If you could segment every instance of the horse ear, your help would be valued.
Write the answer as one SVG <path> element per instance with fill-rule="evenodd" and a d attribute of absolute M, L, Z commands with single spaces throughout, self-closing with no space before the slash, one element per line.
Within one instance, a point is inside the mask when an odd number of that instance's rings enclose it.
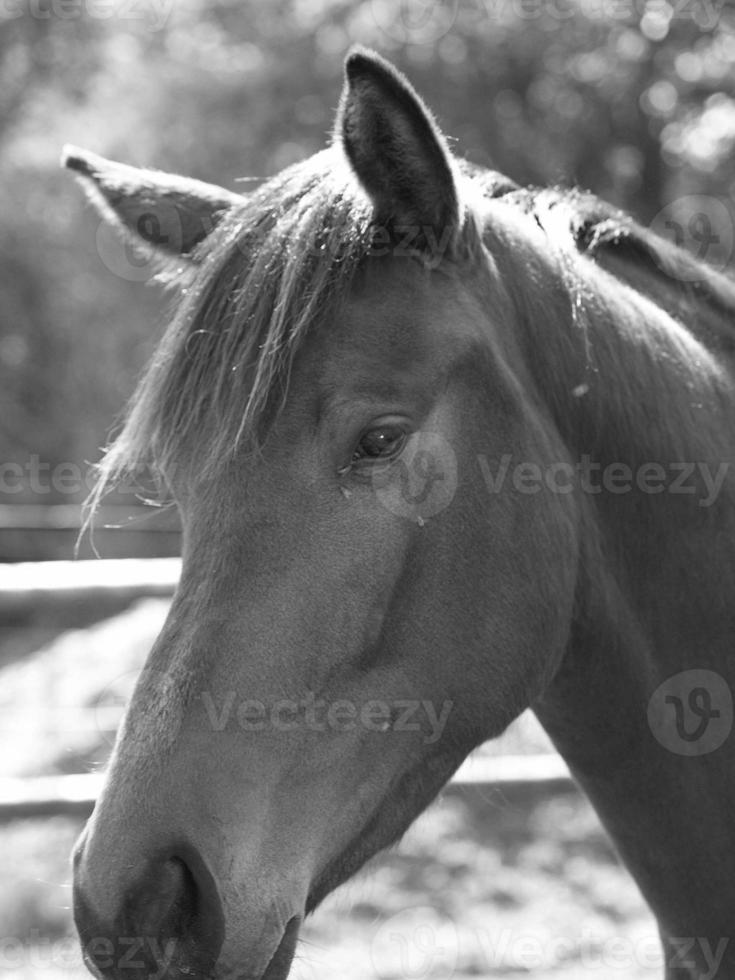
<path fill-rule="evenodd" d="M 136 244 L 151 246 L 164 265 L 191 255 L 193 250 L 213 229 L 230 208 L 244 200 L 241 196 L 220 187 L 180 176 L 121 164 L 73 146 L 65 146 L 60 162 L 79 176 L 88 196 L 99 212 Z"/>
<path fill-rule="evenodd" d="M 354 171 L 374 205 L 377 222 L 398 229 L 413 229 L 421 241 L 451 241 L 462 223 L 454 164 L 446 142 L 432 116 L 410 84 L 392 65 L 372 51 L 358 47 L 352 49 L 345 61 L 345 82 L 337 118 L 335 138 L 340 139 Z"/>

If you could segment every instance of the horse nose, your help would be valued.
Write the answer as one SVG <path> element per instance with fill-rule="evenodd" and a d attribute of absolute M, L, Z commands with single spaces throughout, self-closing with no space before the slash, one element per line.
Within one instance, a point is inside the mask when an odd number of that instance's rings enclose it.
<path fill-rule="evenodd" d="M 119 911 L 112 922 L 103 922 L 95 910 L 94 898 L 77 876 L 74 887 L 74 914 L 81 941 L 85 961 L 95 974 L 113 980 L 151 980 L 170 980 L 174 978 L 211 976 L 223 939 L 222 918 L 219 902 L 200 862 L 178 856 L 170 856 L 148 863 L 145 873 L 127 887 Z M 74 857 L 78 869 L 84 864 L 82 855 Z"/>

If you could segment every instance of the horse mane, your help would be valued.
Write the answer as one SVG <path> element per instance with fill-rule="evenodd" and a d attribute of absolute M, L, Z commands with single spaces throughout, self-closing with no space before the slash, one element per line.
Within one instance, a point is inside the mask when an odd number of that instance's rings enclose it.
<path fill-rule="evenodd" d="M 541 202 L 544 209 L 559 208 L 564 211 L 570 236 L 578 251 L 636 290 L 651 298 L 669 314 L 693 331 L 697 331 L 697 318 L 708 334 L 708 339 L 729 348 L 735 347 L 735 279 L 641 225 L 628 214 L 590 193 L 574 188 L 521 188 L 512 186 L 487 196 L 501 196 L 514 203 L 527 214 L 535 218 Z"/>
<path fill-rule="evenodd" d="M 705 317 L 709 326 L 714 322 L 720 324 L 719 339 L 729 346 L 735 345 L 735 281 L 729 275 L 721 273 L 683 248 L 677 246 L 634 221 L 630 217 L 598 200 L 588 197 L 580 202 L 579 217 L 574 232 L 578 247 L 607 269 L 613 259 L 618 276 L 625 276 L 630 284 L 641 281 L 640 276 L 647 277 L 652 292 L 664 304 L 671 315 L 675 316 L 697 311 Z"/>

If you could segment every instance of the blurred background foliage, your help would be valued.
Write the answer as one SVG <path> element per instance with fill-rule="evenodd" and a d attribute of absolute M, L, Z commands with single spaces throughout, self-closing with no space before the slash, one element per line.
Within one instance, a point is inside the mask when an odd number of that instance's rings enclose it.
<path fill-rule="evenodd" d="M 0 246 L 0 460 L 26 462 L 33 453 L 46 464 L 97 459 L 108 430 L 121 411 L 166 319 L 165 299 L 157 287 L 116 274 L 104 265 L 97 248 L 98 220 L 69 176 L 58 169 L 60 147 L 68 140 L 125 162 L 181 172 L 234 188 L 237 177 L 265 176 L 322 147 L 329 134 L 340 90 L 343 55 L 353 41 L 376 47 L 407 73 L 434 111 L 458 153 L 506 172 L 522 183 L 574 183 L 592 190 L 649 223 L 664 205 L 683 194 L 713 195 L 729 208 L 735 181 L 735 12 L 717 0 L 367 0 L 27 0 L 4 0 L 0 5 L 0 164 L 2 168 Z M 27 487 L 4 503 L 70 501 L 51 487 L 45 497 Z"/>

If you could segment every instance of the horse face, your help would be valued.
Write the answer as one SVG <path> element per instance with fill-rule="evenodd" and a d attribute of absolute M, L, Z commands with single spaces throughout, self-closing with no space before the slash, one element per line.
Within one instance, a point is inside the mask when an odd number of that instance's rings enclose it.
<path fill-rule="evenodd" d="M 106 789 L 77 849 L 76 917 L 91 965 L 109 976 L 129 976 L 133 955 L 141 975 L 234 975 L 277 980 L 288 972 L 300 921 L 326 894 L 405 830 L 476 744 L 502 731 L 539 690 L 564 649 L 574 587 L 577 518 L 568 497 L 518 494 L 511 485 L 491 487 L 483 464 L 509 453 L 521 460 L 559 459 L 559 442 L 523 398 L 511 333 L 512 311 L 486 252 L 463 222 L 453 164 L 428 115 L 406 83 L 374 56 L 353 55 L 340 117 L 344 148 L 388 235 L 389 247 L 364 259 L 348 293 L 329 317 L 315 324 L 293 359 L 287 395 L 258 454 L 237 454 L 213 474 L 188 465 L 172 482 L 182 513 L 185 546 L 182 580 L 166 624 L 149 657 L 118 740 Z M 413 229 L 417 247 L 407 256 L 396 246 L 400 228 Z M 447 252 L 438 263 L 428 254 L 439 240 Z"/>

